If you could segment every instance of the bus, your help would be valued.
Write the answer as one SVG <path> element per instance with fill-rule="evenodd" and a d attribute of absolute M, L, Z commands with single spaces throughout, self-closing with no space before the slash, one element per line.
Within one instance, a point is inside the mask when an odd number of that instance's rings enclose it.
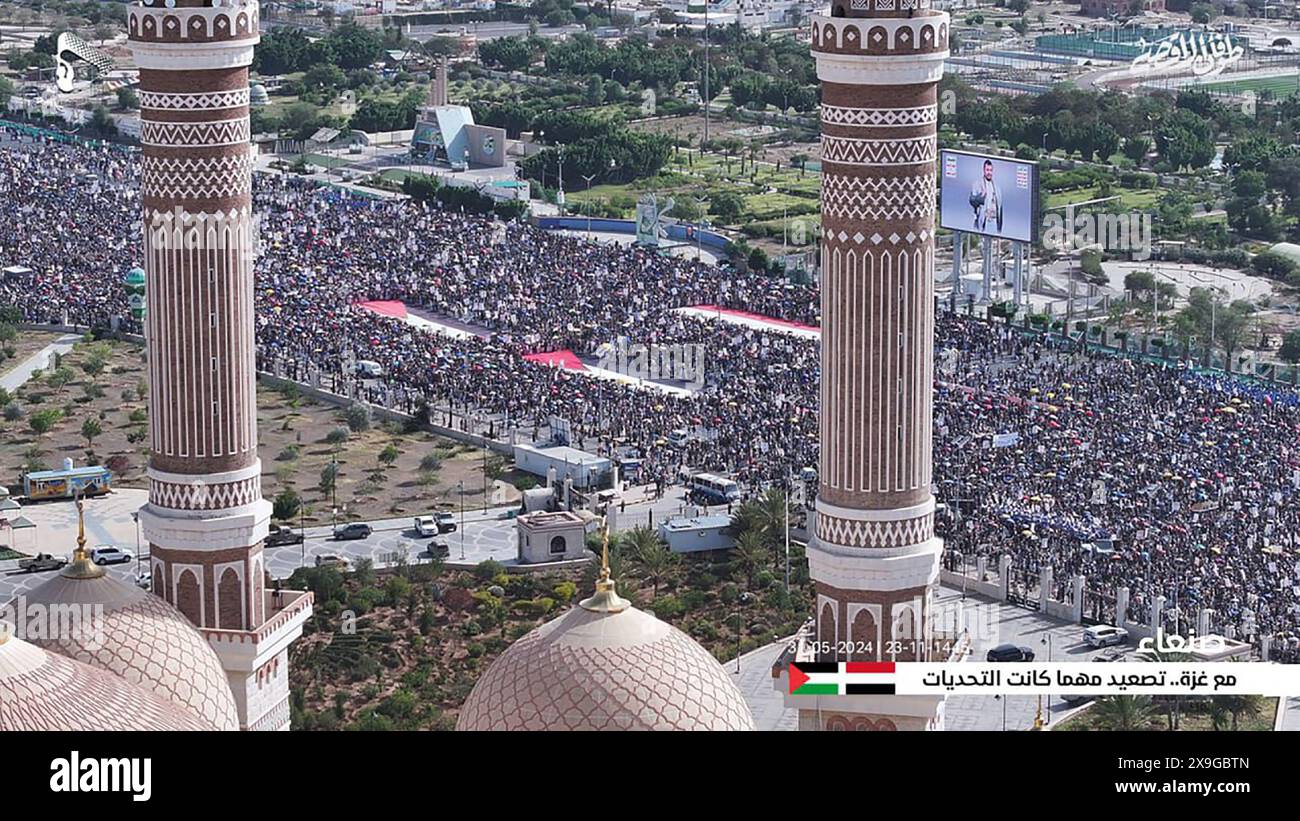
<path fill-rule="evenodd" d="M 93 496 L 105 494 L 111 491 L 112 475 L 107 468 L 98 466 L 32 472 L 23 475 L 23 494 L 30 501 L 53 499 L 71 499 L 78 495 L 85 496 Z"/>
<path fill-rule="evenodd" d="M 705 473 L 698 473 L 693 475 L 688 479 L 687 488 L 692 499 L 708 504 L 729 504 L 740 499 L 740 488 L 735 481 L 718 475 Z"/>

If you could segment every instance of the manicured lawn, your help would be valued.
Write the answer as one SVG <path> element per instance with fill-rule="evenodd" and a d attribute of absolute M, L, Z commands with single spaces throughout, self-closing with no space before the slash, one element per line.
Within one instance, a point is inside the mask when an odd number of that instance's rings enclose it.
<path fill-rule="evenodd" d="M 1299 74 L 1202 84 L 1201 88 L 1212 91 L 1235 93 L 1242 93 L 1246 91 L 1253 91 L 1257 93 L 1270 92 L 1275 98 L 1282 99 L 1293 95 L 1300 91 L 1300 74 Z"/>

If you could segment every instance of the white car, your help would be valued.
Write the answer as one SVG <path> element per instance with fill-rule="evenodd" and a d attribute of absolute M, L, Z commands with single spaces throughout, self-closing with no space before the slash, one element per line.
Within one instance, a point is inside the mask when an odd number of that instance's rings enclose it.
<path fill-rule="evenodd" d="M 438 535 L 438 526 L 436 521 L 433 516 L 421 516 L 414 518 L 414 529 L 417 534 L 422 537 L 430 537 Z"/>
<path fill-rule="evenodd" d="M 1084 631 L 1084 642 L 1090 646 L 1098 648 L 1116 645 L 1124 645 L 1128 639 L 1128 630 L 1110 625 L 1095 625 Z"/>
<path fill-rule="evenodd" d="M 90 557 L 93 562 L 98 565 L 116 564 L 129 562 L 134 559 L 134 555 L 129 551 L 112 546 L 98 546 L 90 551 Z"/>

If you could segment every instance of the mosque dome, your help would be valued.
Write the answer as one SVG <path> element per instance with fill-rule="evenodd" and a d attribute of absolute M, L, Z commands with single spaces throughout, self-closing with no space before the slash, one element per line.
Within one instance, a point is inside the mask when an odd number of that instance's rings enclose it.
<path fill-rule="evenodd" d="M 473 689 L 461 711 L 456 730 L 754 730 L 752 714 L 732 680 L 712 656 L 682 631 L 634 607 L 616 595 L 605 561 L 595 596 L 519 639 L 492 664 Z"/>
<path fill-rule="evenodd" d="M 269 94 L 263 84 L 255 83 L 250 86 L 250 105 L 257 107 L 264 106 L 269 103 Z"/>
<path fill-rule="evenodd" d="M 34 644 L 64 656 L 109 671 L 195 714 L 213 729 L 239 730 L 238 712 L 228 680 L 214 649 L 181 612 L 159 597 L 110 576 L 92 562 L 84 550 L 84 531 L 72 560 L 61 573 L 25 594 L 25 606 L 42 605 L 102 606 L 102 621 L 77 635 L 31 640 Z"/>
<path fill-rule="evenodd" d="M 107 672 L 45 650 L 8 634 L 7 627 L 0 629 L 0 731 L 117 731 L 128 730 L 202 731 L 214 728 L 175 704 L 142 688 L 134 686 Z"/>

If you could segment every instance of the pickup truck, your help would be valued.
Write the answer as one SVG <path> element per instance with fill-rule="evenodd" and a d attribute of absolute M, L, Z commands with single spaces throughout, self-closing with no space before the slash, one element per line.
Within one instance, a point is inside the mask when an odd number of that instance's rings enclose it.
<path fill-rule="evenodd" d="M 19 569 L 29 572 L 37 572 L 61 569 L 67 564 L 67 559 L 62 557 L 56 557 L 49 554 L 41 553 L 36 556 L 25 559 L 19 561 L 18 565 Z"/>

